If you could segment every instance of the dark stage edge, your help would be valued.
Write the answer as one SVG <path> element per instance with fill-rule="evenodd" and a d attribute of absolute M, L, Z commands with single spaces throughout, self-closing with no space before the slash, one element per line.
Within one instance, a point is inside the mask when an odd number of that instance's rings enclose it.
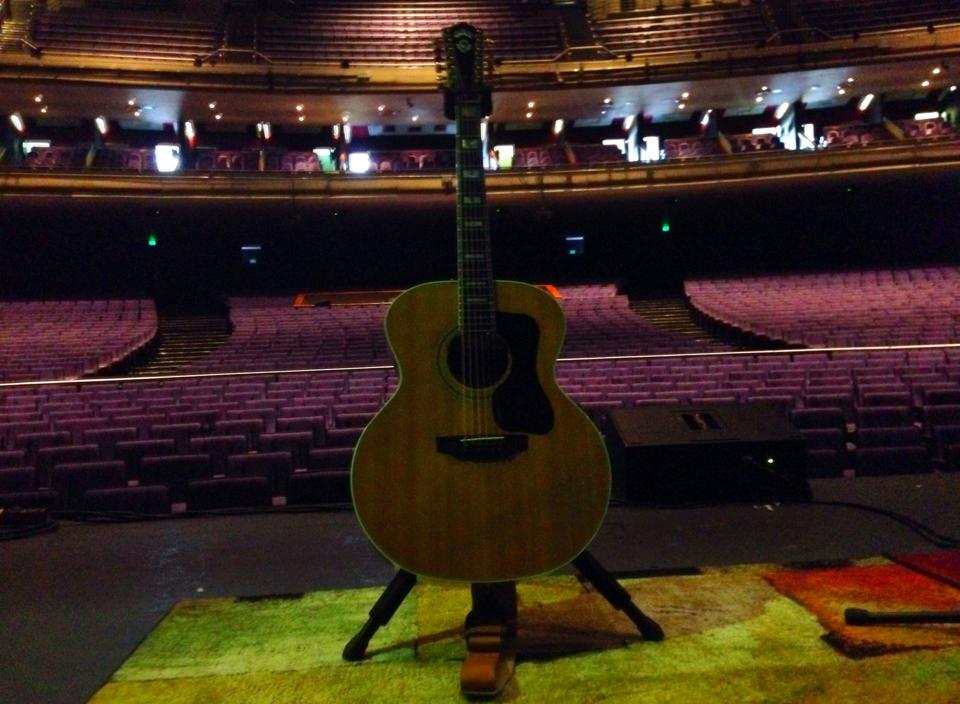
<path fill-rule="evenodd" d="M 91 698 L 177 601 L 204 597 L 251 596 L 386 584 L 394 570 L 368 543 L 351 511 L 321 513 L 209 517 L 133 524 L 62 524 L 58 532 L 0 544 L 0 696 L 2 704 L 77 704 Z M 867 557 L 885 553 L 932 552 L 936 548 L 905 527 L 879 515 L 833 506 L 768 506 L 730 505 L 682 510 L 656 510 L 627 507 L 612 507 L 590 551 L 611 571 L 628 573 L 702 566 L 830 561 Z M 925 475 L 812 481 L 817 500 L 859 502 L 905 514 L 944 534 L 960 533 L 960 474 Z"/>

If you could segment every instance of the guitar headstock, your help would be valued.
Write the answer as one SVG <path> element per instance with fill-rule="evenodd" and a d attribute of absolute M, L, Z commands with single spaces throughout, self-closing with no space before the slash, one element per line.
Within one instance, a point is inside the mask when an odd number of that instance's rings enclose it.
<path fill-rule="evenodd" d="M 448 118 L 453 119 L 452 107 L 458 97 L 480 95 L 483 99 L 485 108 L 484 113 L 489 113 L 490 99 L 486 79 L 490 71 L 490 65 L 485 56 L 485 36 L 483 31 L 466 23 L 460 23 L 443 29 L 438 53 L 442 55 L 442 74 L 443 86 L 446 96 L 446 112 Z"/>

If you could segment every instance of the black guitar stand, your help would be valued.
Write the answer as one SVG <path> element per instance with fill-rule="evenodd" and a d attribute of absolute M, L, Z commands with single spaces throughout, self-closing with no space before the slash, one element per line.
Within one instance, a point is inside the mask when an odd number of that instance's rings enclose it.
<path fill-rule="evenodd" d="M 623 611 L 637 627 L 644 639 L 656 642 L 664 639 L 664 633 L 661 627 L 634 604 L 629 594 L 597 560 L 587 550 L 572 561 L 573 565 L 615 609 Z M 370 641 L 380 627 L 387 624 L 416 583 L 417 576 L 400 568 L 369 612 L 369 619 L 344 648 L 342 658 L 348 661 L 358 661 L 364 658 Z"/>

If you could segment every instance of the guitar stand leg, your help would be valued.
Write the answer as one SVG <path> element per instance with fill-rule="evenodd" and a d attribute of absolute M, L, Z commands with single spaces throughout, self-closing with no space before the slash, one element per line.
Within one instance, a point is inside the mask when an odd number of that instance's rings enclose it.
<path fill-rule="evenodd" d="M 358 661 L 364 658 L 368 644 L 379 628 L 388 623 L 406 597 L 415 585 L 417 580 L 415 575 L 400 568 L 369 612 L 369 619 L 355 636 L 346 645 L 342 654 L 343 659 L 349 661 Z"/>
<path fill-rule="evenodd" d="M 590 552 L 585 550 L 571 562 L 574 566 L 597 590 L 614 608 L 623 611 L 638 628 L 645 640 L 654 641 L 663 641 L 664 633 L 660 625 L 642 612 L 633 602 L 628 592 L 612 576 Z"/>

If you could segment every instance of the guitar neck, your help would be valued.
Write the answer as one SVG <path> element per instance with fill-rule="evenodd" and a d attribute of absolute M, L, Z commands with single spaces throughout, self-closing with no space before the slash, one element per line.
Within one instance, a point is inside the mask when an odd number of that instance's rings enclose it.
<path fill-rule="evenodd" d="M 458 96 L 456 107 L 457 240 L 458 254 L 459 310 L 460 330 L 466 335 L 487 333 L 494 330 L 496 309 L 484 181 L 483 147 L 481 135 L 482 105 L 481 96 Z"/>

